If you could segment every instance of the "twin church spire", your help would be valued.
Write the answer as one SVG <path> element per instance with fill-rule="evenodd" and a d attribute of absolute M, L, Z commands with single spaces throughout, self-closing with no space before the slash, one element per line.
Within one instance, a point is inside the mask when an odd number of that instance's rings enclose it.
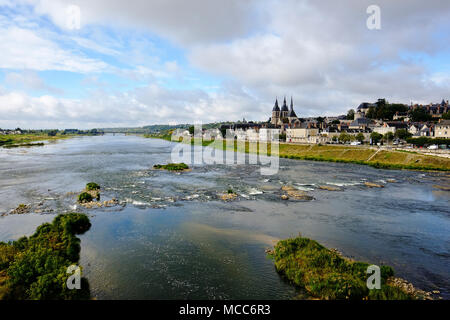
<path fill-rule="evenodd" d="M 283 123 L 283 119 L 287 119 L 292 120 L 293 118 L 297 119 L 297 116 L 294 110 L 293 101 L 293 99 L 291 95 L 290 108 L 288 108 L 287 104 L 286 97 L 284 97 L 283 104 L 281 108 L 281 110 L 278 103 L 278 99 L 276 98 L 275 104 L 272 110 L 272 116 L 271 123 L 275 125 L 280 125 L 278 124 Z"/>

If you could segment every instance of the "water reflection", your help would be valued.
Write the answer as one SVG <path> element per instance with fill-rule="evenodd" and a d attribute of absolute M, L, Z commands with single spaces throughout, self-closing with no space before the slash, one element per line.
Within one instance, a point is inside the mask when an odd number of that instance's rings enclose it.
<path fill-rule="evenodd" d="M 327 246 L 337 248 L 348 256 L 374 263 L 386 263 L 394 266 L 398 275 L 427 290 L 440 290 L 444 298 L 450 298 L 450 286 L 448 275 L 450 268 L 450 192 L 432 186 L 450 186 L 447 174 L 384 170 L 355 165 L 288 160 L 281 159 L 279 174 L 272 176 L 260 176 L 259 167 L 250 165 L 224 166 L 196 166 L 192 171 L 179 174 L 151 170 L 153 164 L 170 162 L 171 142 L 128 136 L 78 137 L 48 145 L 42 148 L 0 150 L 0 213 L 6 212 L 21 203 L 33 204 L 34 208 L 43 207 L 49 212 L 64 212 L 85 209 L 75 207 L 75 193 L 81 190 L 87 181 L 95 181 L 104 187 L 103 200 L 114 197 L 122 200 L 122 206 L 91 211 L 93 227 L 82 239 L 82 262 L 96 298 L 126 298 L 149 299 L 182 298 L 206 299 L 215 298 L 290 298 L 296 295 L 292 287 L 282 281 L 275 272 L 271 261 L 266 259 L 264 250 L 276 240 L 300 234 L 317 240 Z M 32 232 L 37 225 L 54 217 L 53 213 L 0 217 L 0 240 L 10 240 Z M 309 193 L 316 200 L 298 202 L 280 200 L 280 188 L 287 184 Z M 226 203 L 219 201 L 219 195 L 230 188 L 239 194 L 238 201 Z M 369 189 L 363 184 L 367 181 L 385 184 L 384 189 Z M 341 191 L 320 190 L 323 185 L 339 187 Z"/>

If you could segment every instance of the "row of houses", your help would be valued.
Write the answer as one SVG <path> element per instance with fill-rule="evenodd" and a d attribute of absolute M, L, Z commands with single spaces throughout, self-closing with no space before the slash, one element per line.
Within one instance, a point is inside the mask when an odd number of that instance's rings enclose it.
<path fill-rule="evenodd" d="M 438 123 L 407 123 L 400 121 L 391 121 L 385 122 L 375 121 L 372 123 L 366 123 L 343 120 L 338 124 L 327 126 L 312 121 L 308 122 L 302 123 L 301 127 L 294 128 L 284 127 L 275 128 L 259 123 L 252 123 L 228 125 L 221 128 L 205 130 L 201 133 L 201 137 L 206 140 L 221 138 L 224 131 L 230 136 L 240 140 L 255 141 L 276 141 L 285 135 L 286 142 L 315 144 L 322 143 L 322 144 L 334 141 L 344 132 L 351 136 L 363 136 L 365 141 L 370 141 L 370 134 L 374 132 L 384 135 L 390 132 L 394 134 L 400 129 L 404 129 L 414 137 L 423 137 L 450 138 L 450 120 L 442 120 Z M 174 133 L 175 138 L 185 137 L 189 138 L 191 135 L 188 130 L 177 129 Z"/>
<path fill-rule="evenodd" d="M 18 129 L 13 130 L 5 129 L 0 129 L 0 135 L 4 135 L 17 134 L 22 134 L 22 130 Z"/>

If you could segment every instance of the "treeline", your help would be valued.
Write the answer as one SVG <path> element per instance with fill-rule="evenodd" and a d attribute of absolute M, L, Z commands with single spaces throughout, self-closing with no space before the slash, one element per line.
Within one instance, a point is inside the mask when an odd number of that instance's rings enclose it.
<path fill-rule="evenodd" d="M 431 145 L 445 145 L 449 146 L 450 144 L 450 139 L 446 138 L 439 138 L 423 137 L 419 137 L 417 138 L 407 138 L 406 141 L 411 144 L 421 147 Z"/>
<path fill-rule="evenodd" d="M 89 230 L 91 226 L 89 219 L 85 214 L 72 213 L 58 216 L 51 223 L 46 223 L 38 227 L 35 233 L 29 237 L 23 237 L 16 241 L 5 243 L 0 241 L 0 299 L 13 300 L 50 300 L 63 299 L 67 300 L 78 299 L 90 299 L 89 285 L 87 279 L 81 278 L 81 290 L 69 290 L 66 285 L 68 278 L 72 275 L 67 273 L 67 268 L 72 265 L 77 265 L 80 257 L 80 240 L 76 235 L 82 234 Z"/>
<path fill-rule="evenodd" d="M 152 125 L 141 127 L 109 128 L 105 128 L 99 129 L 106 133 L 119 133 L 140 134 L 153 134 L 160 133 L 164 134 L 172 130 L 180 129 L 184 129 L 188 130 L 194 125 L 190 124 L 180 124 L 176 125 Z M 216 122 L 214 123 L 210 123 L 202 124 L 202 129 L 212 129 L 219 128 L 223 125 L 229 125 L 235 122 Z M 236 122 L 241 124 L 241 121 Z"/>
<path fill-rule="evenodd" d="M 414 122 L 420 122 L 433 121 L 438 120 L 434 118 L 429 114 L 425 108 L 420 107 L 411 109 L 405 104 L 393 103 L 394 104 L 389 103 L 384 99 L 379 99 L 375 104 L 375 106 L 370 107 L 367 112 L 366 115 L 367 118 L 374 119 L 393 120 L 393 118 L 396 113 L 405 114 Z M 442 115 L 442 119 L 450 119 L 450 111 Z M 349 113 L 348 117 L 351 115 Z"/>
<path fill-rule="evenodd" d="M 54 129 L 42 129 L 38 130 L 30 129 L 25 129 L 17 128 L 13 130 L 9 130 L 1 129 L 0 127 L 0 131 L 7 132 L 11 132 L 20 134 L 41 135 L 55 136 L 59 134 L 64 135 L 70 134 L 89 135 L 100 135 L 104 133 L 102 130 L 94 129 L 89 130 L 69 129 L 62 130 Z"/>
<path fill-rule="evenodd" d="M 403 104 L 394 103 L 394 104 L 387 103 L 385 99 L 379 99 L 375 107 L 370 107 L 366 113 L 366 117 L 372 119 L 377 119 L 392 120 L 394 115 L 398 112 L 403 113 L 408 112 L 408 106 Z"/>

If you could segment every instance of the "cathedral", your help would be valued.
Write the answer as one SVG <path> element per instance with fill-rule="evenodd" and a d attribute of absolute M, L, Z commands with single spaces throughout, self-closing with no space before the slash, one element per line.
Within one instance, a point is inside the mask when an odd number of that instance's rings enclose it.
<path fill-rule="evenodd" d="M 272 110 L 271 124 L 275 126 L 295 128 L 300 126 L 301 123 L 294 110 L 293 105 L 293 100 L 292 96 L 289 110 L 286 101 L 286 96 L 284 99 L 283 105 L 280 110 L 278 103 L 278 99 L 276 99 L 275 104 Z"/>

